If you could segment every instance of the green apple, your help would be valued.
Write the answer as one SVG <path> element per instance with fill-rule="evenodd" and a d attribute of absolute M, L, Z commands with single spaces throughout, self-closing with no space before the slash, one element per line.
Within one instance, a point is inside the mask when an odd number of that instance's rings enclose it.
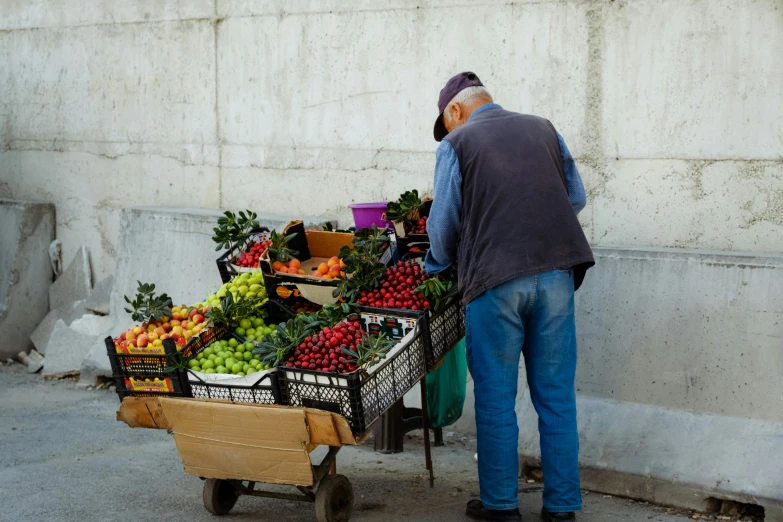
<path fill-rule="evenodd" d="M 253 358 L 253 353 L 251 352 L 245 352 L 244 351 L 243 356 L 244 361 L 251 361 Z"/>
<path fill-rule="evenodd" d="M 225 366 L 221 365 L 217 367 L 216 370 L 218 374 L 227 374 L 228 372 L 227 368 Z"/>
<path fill-rule="evenodd" d="M 243 365 L 240 363 L 235 363 L 231 368 L 231 370 L 235 375 L 243 370 Z"/>
<path fill-rule="evenodd" d="M 213 374 L 217 373 L 215 369 L 213 368 L 209 368 L 203 373 L 209 374 Z"/>
<path fill-rule="evenodd" d="M 251 320 L 247 319 L 242 319 L 239 326 L 242 328 L 247 329 L 252 327 L 252 323 Z"/>
<path fill-rule="evenodd" d="M 215 366 L 214 362 L 211 360 L 207 360 L 202 363 L 202 368 L 206 370 L 213 369 Z"/>
<path fill-rule="evenodd" d="M 235 347 L 239 344 L 236 338 L 231 338 L 228 343 L 230 347 Z"/>

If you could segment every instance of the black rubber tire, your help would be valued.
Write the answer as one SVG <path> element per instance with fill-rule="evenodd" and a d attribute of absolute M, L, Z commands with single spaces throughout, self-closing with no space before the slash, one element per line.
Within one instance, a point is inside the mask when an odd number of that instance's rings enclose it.
<path fill-rule="evenodd" d="M 219 516 L 228 514 L 234 506 L 237 501 L 239 496 L 237 490 L 228 482 L 223 480 L 210 478 L 205 481 L 203 492 L 203 502 L 205 509 L 214 515 Z"/>
<path fill-rule="evenodd" d="M 315 504 L 316 518 L 318 522 L 347 522 L 350 518 L 353 510 L 354 496 L 351 484 L 346 476 L 338 474 L 334 474 L 325 476 L 319 485 L 316 493 Z"/>

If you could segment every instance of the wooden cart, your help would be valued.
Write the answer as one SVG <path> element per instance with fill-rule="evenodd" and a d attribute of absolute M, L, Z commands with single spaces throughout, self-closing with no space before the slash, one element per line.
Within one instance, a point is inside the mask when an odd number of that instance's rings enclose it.
<path fill-rule="evenodd" d="M 349 520 L 353 509 L 354 494 L 350 482 L 345 476 L 336 474 L 335 457 L 342 446 L 360 444 L 366 436 L 354 437 L 344 416 L 321 410 L 268 405 L 240 404 L 212 400 L 154 397 L 130 397 L 123 400 L 116 418 L 132 427 L 166 429 L 172 433 L 186 472 L 205 480 L 203 498 L 205 508 L 214 515 L 228 514 L 241 494 L 301 501 L 314 503 L 317 521 L 322 522 L 343 522 Z M 299 493 L 281 493 L 256 488 L 261 483 L 292 485 Z M 311 462 L 310 454 L 319 444 L 330 447 L 323 460 L 318 465 Z"/>

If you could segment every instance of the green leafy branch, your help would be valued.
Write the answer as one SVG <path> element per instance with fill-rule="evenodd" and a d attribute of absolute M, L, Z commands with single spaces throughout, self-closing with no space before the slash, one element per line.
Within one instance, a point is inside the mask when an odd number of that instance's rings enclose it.
<path fill-rule="evenodd" d="M 388 203 L 386 214 L 386 219 L 396 222 L 408 221 L 414 219 L 418 219 L 418 213 L 422 202 L 416 189 L 403 193 L 398 201 Z"/>
<path fill-rule="evenodd" d="M 459 295 L 458 286 L 454 280 L 442 280 L 436 276 L 426 280 L 414 290 L 422 294 L 426 300 L 430 302 L 431 309 L 435 312 L 439 311 L 443 306 Z"/>
<path fill-rule="evenodd" d="M 264 365 L 277 366 L 284 361 L 295 348 L 300 345 L 307 336 L 320 330 L 323 324 L 316 315 L 298 314 L 297 316 L 277 325 L 275 332 L 264 337 L 254 348 L 253 353 L 258 355 Z"/>
<path fill-rule="evenodd" d="M 256 297 L 252 298 L 246 298 L 239 300 L 235 300 L 231 292 L 227 292 L 225 296 L 220 300 L 220 306 L 211 308 L 205 315 L 210 324 L 223 323 L 229 325 L 238 325 L 242 319 L 251 318 L 257 314 L 263 303 L 264 299 Z"/>
<path fill-rule="evenodd" d="M 167 294 L 164 293 L 159 296 L 154 295 L 155 288 L 154 284 L 143 283 L 137 281 L 138 285 L 137 292 L 135 299 L 131 300 L 128 296 L 123 296 L 125 300 L 132 308 L 124 308 L 127 313 L 131 314 L 132 319 L 137 322 L 146 323 L 152 319 L 160 321 L 169 316 L 172 305 L 172 301 Z"/>
<path fill-rule="evenodd" d="M 348 357 L 352 358 L 357 367 L 365 371 L 371 367 L 381 362 L 386 356 L 388 352 L 397 342 L 382 335 L 376 335 L 372 334 L 363 336 L 355 350 L 346 347 L 342 347 L 342 352 Z"/>
<path fill-rule="evenodd" d="M 286 236 L 279 234 L 276 230 L 272 230 L 270 237 L 271 244 L 268 248 L 268 250 L 270 261 L 276 261 L 287 262 L 294 258 L 299 252 L 288 247 L 289 242 L 295 237 L 297 236 L 297 233 L 290 234 Z"/>
<path fill-rule="evenodd" d="M 377 288 L 384 274 L 386 267 L 378 261 L 390 239 L 384 230 L 374 225 L 371 229 L 363 229 L 355 234 L 353 241 L 353 248 L 343 246 L 338 255 L 345 265 L 343 269 L 347 277 L 338 278 L 338 285 L 333 291 L 333 297 L 341 297 L 348 302 L 355 302 L 363 289 Z"/>
<path fill-rule="evenodd" d="M 216 251 L 231 249 L 236 246 L 243 247 L 250 236 L 251 236 L 252 230 L 259 227 L 256 213 L 249 210 L 245 210 L 236 215 L 230 211 L 224 212 L 224 215 L 218 218 L 218 227 L 212 228 L 215 234 L 212 238 L 215 243 L 217 243 Z"/>

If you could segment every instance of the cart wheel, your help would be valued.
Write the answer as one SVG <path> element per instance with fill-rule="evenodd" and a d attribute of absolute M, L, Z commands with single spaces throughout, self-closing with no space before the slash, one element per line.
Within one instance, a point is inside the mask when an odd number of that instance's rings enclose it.
<path fill-rule="evenodd" d="M 344 475 L 336 474 L 325 476 L 318 487 L 316 494 L 315 503 L 316 518 L 318 522 L 347 522 L 350 518 L 353 508 L 354 495 L 350 481 Z"/>
<path fill-rule="evenodd" d="M 205 481 L 203 492 L 203 502 L 205 509 L 214 515 L 221 516 L 229 513 L 234 506 L 239 496 L 236 489 L 226 481 L 218 479 L 214 479 L 210 478 Z"/>

